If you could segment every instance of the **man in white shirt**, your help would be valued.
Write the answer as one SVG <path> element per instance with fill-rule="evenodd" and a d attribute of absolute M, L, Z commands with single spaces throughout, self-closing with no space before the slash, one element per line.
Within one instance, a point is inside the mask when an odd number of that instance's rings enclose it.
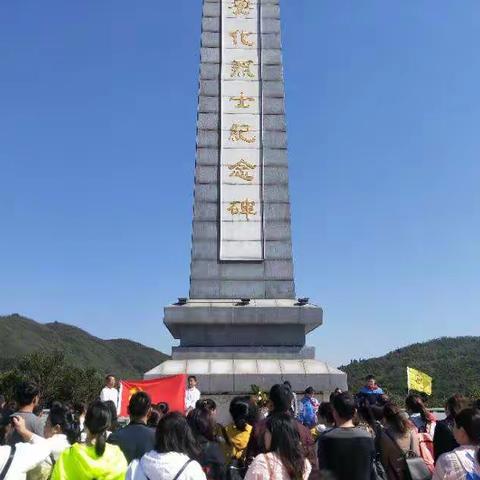
<path fill-rule="evenodd" d="M 196 376 L 188 376 L 188 387 L 185 394 L 185 408 L 187 415 L 191 410 L 195 409 L 196 403 L 200 398 L 201 392 L 197 388 L 198 383 Z"/>
<path fill-rule="evenodd" d="M 115 388 L 116 382 L 116 377 L 110 374 L 106 376 L 105 382 L 105 386 L 102 390 L 100 394 L 100 398 L 101 402 L 112 401 L 115 405 L 118 411 L 119 395 L 119 391 Z"/>

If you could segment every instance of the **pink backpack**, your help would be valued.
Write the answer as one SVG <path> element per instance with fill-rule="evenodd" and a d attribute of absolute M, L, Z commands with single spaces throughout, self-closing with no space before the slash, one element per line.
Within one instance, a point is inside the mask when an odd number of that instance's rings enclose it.
<path fill-rule="evenodd" d="M 435 427 L 436 422 L 431 422 L 427 428 L 427 432 L 418 432 L 417 436 L 419 443 L 420 456 L 421 456 L 430 472 L 433 473 L 435 465 L 434 456 L 434 450 L 433 437 L 431 433 Z"/>

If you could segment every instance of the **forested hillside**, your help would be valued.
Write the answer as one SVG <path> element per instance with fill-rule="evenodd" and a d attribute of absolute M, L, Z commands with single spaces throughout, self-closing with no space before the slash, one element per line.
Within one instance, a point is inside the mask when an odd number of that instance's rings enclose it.
<path fill-rule="evenodd" d="M 407 392 L 407 382 L 406 371 L 407 365 L 420 370 L 433 377 L 433 392 L 430 402 L 430 406 L 442 406 L 445 398 L 454 393 L 458 392 L 466 394 L 476 398 L 480 398 L 480 337 L 459 337 L 455 338 L 442 338 L 423 343 L 414 344 L 410 346 L 393 351 L 384 356 L 365 360 L 354 360 L 348 365 L 339 368 L 348 373 L 350 388 L 355 391 L 364 383 L 364 377 L 369 374 L 375 374 L 380 385 L 396 398 L 404 397 Z"/>
<path fill-rule="evenodd" d="M 159 364 L 169 357 L 161 352 L 132 341 L 123 339 L 105 340 L 92 336 L 80 328 L 56 322 L 55 323 L 41 324 L 19 315 L 0 316 L 0 371 L 10 370 L 19 359 L 30 353 L 39 352 L 45 353 L 62 352 L 69 363 L 85 368 L 92 367 L 102 374 L 110 372 L 121 378 L 142 378 L 143 373 Z"/>

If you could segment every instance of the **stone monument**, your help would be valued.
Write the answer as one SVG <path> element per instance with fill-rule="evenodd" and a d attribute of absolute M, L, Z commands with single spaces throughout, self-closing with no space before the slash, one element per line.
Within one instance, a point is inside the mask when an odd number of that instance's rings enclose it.
<path fill-rule="evenodd" d="M 322 324 L 322 309 L 296 297 L 292 253 L 288 166 L 279 0 L 203 0 L 203 8 L 193 223 L 190 289 L 189 296 L 166 308 L 164 322 L 175 339 L 180 339 L 180 345 L 172 349 L 172 358 L 145 374 L 146 379 L 182 373 L 198 376 L 203 394 L 233 394 L 250 392 L 252 383 L 265 388 L 288 379 L 296 391 L 303 391 L 308 384 L 326 395 L 337 387 L 346 389 L 346 374 L 316 359 L 314 349 L 305 346 L 305 335 Z"/>

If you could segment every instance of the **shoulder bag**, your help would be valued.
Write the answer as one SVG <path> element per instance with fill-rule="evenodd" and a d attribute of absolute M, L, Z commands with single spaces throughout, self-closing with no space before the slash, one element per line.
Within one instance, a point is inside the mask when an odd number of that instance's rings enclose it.
<path fill-rule="evenodd" d="M 374 480 L 388 480 L 387 474 L 383 465 L 381 461 L 381 451 L 380 440 L 382 433 L 382 429 L 380 425 L 377 425 L 374 431 L 375 435 L 375 455 L 373 461 L 371 478 Z"/>
<path fill-rule="evenodd" d="M 186 469 L 188 466 L 193 460 L 191 459 L 189 459 L 183 466 L 179 472 L 176 475 L 173 480 L 178 480 L 182 474 Z"/>
<path fill-rule="evenodd" d="M 401 453 L 401 457 L 404 459 L 406 466 L 405 472 L 408 480 L 432 480 L 432 474 L 427 467 L 423 459 L 416 454 L 413 450 L 413 432 L 410 432 L 410 449 L 406 452 L 403 450 L 390 433 L 385 430 L 386 435 L 391 439 Z"/>
<path fill-rule="evenodd" d="M 8 472 L 13 461 L 16 451 L 16 447 L 14 444 L 11 448 L 9 456 L 0 474 L 0 480 L 4 480 L 5 479 Z"/>

